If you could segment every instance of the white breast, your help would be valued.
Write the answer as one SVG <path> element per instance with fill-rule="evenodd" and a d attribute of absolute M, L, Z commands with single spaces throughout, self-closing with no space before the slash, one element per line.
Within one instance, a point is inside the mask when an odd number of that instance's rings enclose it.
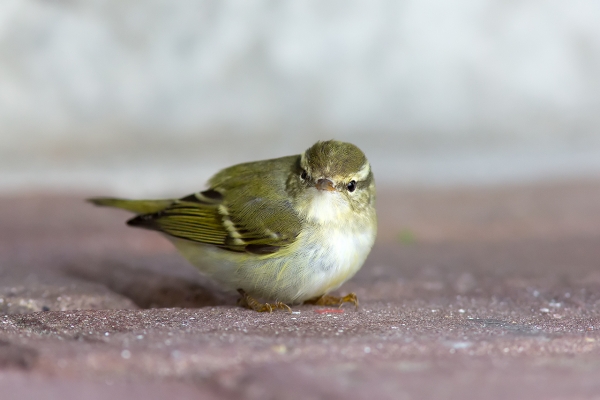
<path fill-rule="evenodd" d="M 339 226 L 329 229 L 308 230 L 301 244 L 300 256 L 306 259 L 306 284 L 301 287 L 295 297 L 299 300 L 306 300 L 326 293 L 336 289 L 355 274 L 363 264 L 372 247 L 375 237 L 375 229 L 364 226 L 353 226 L 349 224 Z"/>

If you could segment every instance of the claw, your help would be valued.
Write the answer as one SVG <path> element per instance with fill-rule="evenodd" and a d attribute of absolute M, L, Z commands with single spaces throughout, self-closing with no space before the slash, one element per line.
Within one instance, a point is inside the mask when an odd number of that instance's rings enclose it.
<path fill-rule="evenodd" d="M 280 309 L 284 309 L 288 311 L 290 313 L 292 313 L 292 311 L 291 307 L 284 303 L 278 301 L 278 302 L 275 303 L 275 307 Z"/>
<path fill-rule="evenodd" d="M 350 303 L 354 304 L 355 308 L 358 309 L 359 305 L 358 299 L 355 293 L 351 293 L 345 296 L 341 297 L 327 295 L 323 295 L 317 298 L 311 299 L 304 302 L 306 304 L 311 304 L 323 306 L 332 306 L 336 305 L 341 308 L 344 303 Z"/>
<path fill-rule="evenodd" d="M 287 304 L 282 302 L 278 301 L 272 304 L 268 303 L 261 303 L 250 296 L 242 289 L 238 289 L 238 291 L 242 297 L 238 300 L 238 305 L 251 309 L 258 312 L 268 312 L 270 313 L 277 309 L 281 309 L 289 311 L 291 314 L 292 310 Z"/>

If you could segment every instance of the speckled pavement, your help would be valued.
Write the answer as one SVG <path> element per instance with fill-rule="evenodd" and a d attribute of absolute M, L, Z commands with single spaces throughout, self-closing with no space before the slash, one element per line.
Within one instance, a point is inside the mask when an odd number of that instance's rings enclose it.
<path fill-rule="evenodd" d="M 236 295 L 221 292 L 186 263 L 159 234 L 125 227 L 126 212 L 95 208 L 76 195 L 30 194 L 0 199 L 0 398 L 13 399 L 217 399 L 600 399 L 600 181 L 589 181 L 500 187 L 457 189 L 381 189 L 379 198 L 380 234 L 372 254 L 357 276 L 341 288 L 340 293 L 357 292 L 361 303 L 360 310 L 347 306 L 340 310 L 313 306 L 294 307 L 294 312 L 257 313 L 236 307 Z"/>

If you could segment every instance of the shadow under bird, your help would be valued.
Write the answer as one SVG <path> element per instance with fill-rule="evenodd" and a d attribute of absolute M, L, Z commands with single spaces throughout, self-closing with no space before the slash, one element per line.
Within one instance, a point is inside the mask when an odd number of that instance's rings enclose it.
<path fill-rule="evenodd" d="M 240 304 L 259 312 L 287 309 L 296 304 L 340 305 L 348 301 L 358 307 L 358 300 L 354 292 L 340 298 L 327 294 L 339 287 L 360 269 L 372 247 L 376 236 L 375 185 L 371 167 L 363 152 L 353 144 L 331 140 L 317 142 L 302 154 L 235 165 L 220 171 L 209 180 L 209 189 L 179 199 L 157 200 L 133 200 L 110 198 L 94 198 L 89 200 L 94 204 L 119 208 L 138 214 L 126 223 L 131 226 L 159 231 L 164 234 L 191 263 L 226 289 L 237 290 L 241 295 Z"/>

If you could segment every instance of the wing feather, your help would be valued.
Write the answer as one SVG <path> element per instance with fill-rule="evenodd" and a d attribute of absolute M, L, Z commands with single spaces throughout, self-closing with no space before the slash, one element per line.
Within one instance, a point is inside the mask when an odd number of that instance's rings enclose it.
<path fill-rule="evenodd" d="M 215 246 L 232 251 L 244 251 L 256 254 L 272 254 L 294 242 L 300 231 L 300 218 L 290 202 L 285 185 L 290 169 L 295 167 L 296 160 L 294 156 L 265 161 L 261 164 L 251 163 L 237 165 L 222 171 L 211 180 L 212 187 L 204 192 L 195 193 L 174 201 L 168 206 L 158 212 L 140 215 L 128 221 L 129 225 L 156 230 L 175 237 Z M 255 195 L 256 191 L 254 185 L 261 185 L 260 197 Z"/>

